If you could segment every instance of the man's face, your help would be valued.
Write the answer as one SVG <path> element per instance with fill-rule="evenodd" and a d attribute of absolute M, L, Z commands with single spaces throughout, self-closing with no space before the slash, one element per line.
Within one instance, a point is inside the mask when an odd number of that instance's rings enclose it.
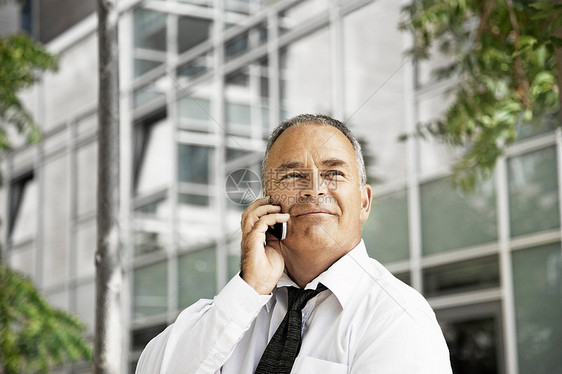
<path fill-rule="evenodd" d="M 299 124 L 284 131 L 271 147 L 266 170 L 266 194 L 272 197 L 273 203 L 282 207 L 282 212 L 290 214 L 287 237 L 283 242 L 288 251 L 306 251 L 315 254 L 332 257 L 336 260 L 357 245 L 361 237 L 361 223 L 368 218 L 371 204 L 371 188 L 367 185 L 361 189 L 355 152 L 349 140 L 337 129 L 331 126 L 314 124 Z"/>

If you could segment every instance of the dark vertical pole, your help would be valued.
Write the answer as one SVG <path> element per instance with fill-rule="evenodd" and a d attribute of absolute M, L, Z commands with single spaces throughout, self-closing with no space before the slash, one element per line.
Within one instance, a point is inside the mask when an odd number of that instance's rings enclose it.
<path fill-rule="evenodd" d="M 119 86 L 118 63 L 118 17 L 117 0 L 98 0 L 98 31 L 99 75 L 98 114 L 98 189 L 97 228 L 96 277 L 96 298 L 94 374 L 114 374 L 120 372 L 122 343 L 120 297 L 122 270 L 120 258 L 119 205 Z"/>

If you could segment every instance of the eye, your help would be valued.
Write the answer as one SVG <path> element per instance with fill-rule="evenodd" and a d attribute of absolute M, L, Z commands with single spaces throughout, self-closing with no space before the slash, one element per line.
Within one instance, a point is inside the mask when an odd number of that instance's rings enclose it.
<path fill-rule="evenodd" d="M 340 171 L 336 170 L 327 170 L 322 173 L 322 176 L 326 178 L 335 178 L 340 176 L 344 176 L 344 173 Z"/>
<path fill-rule="evenodd" d="M 282 180 L 290 178 L 299 178 L 303 177 L 302 173 L 296 172 L 290 172 L 282 176 L 281 180 Z"/>

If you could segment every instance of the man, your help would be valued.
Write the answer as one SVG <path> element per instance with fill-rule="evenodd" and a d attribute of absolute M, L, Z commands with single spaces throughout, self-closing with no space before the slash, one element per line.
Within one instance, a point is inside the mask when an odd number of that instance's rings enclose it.
<path fill-rule="evenodd" d="M 343 123 L 328 117 L 319 115 L 301 115 L 282 123 L 274 131 L 267 146 L 263 164 L 266 197 L 256 200 L 242 214 L 241 270 L 213 300 L 201 300 L 182 312 L 174 323 L 148 344 L 140 358 L 136 373 L 220 373 L 229 374 L 252 373 L 419 373 L 430 374 L 451 373 L 448 350 L 434 313 L 421 295 L 398 280 L 376 261 L 368 257 L 361 235 L 361 223 L 367 220 L 371 209 L 372 189 L 366 182 L 365 168 L 359 144 Z M 287 221 L 287 238 L 280 241 L 268 231 L 269 226 Z"/>

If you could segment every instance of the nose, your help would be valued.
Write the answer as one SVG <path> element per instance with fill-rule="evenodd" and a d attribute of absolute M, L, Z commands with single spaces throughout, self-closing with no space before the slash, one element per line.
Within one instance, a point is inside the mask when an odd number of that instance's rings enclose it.
<path fill-rule="evenodd" d="M 301 196 L 309 197 L 314 196 L 324 196 L 327 192 L 327 187 L 325 183 L 322 183 L 322 180 L 320 176 L 320 171 L 317 169 L 313 169 L 309 171 L 309 174 L 307 179 L 307 183 L 303 187 L 301 191 Z"/>

